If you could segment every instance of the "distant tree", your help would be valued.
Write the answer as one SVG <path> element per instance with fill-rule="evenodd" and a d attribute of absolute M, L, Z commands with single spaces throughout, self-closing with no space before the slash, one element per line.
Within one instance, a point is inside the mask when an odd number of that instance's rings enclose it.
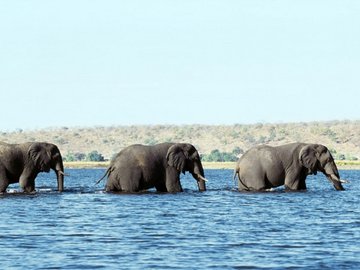
<path fill-rule="evenodd" d="M 144 144 L 149 145 L 153 145 L 157 144 L 157 140 L 155 138 L 151 137 L 146 139 L 145 138 Z"/>
<path fill-rule="evenodd" d="M 233 153 L 236 157 L 237 156 L 244 153 L 244 152 L 240 147 L 235 147 L 232 151 L 232 155 Z"/>
<path fill-rule="evenodd" d="M 258 140 L 257 142 L 258 144 L 262 144 L 266 143 L 267 139 L 266 137 L 261 135 Z"/>
<path fill-rule="evenodd" d="M 86 154 L 77 152 L 77 153 L 74 154 L 74 157 L 76 161 L 81 161 L 86 159 Z"/>
<path fill-rule="evenodd" d="M 269 136 L 268 139 L 269 141 L 273 141 L 276 137 L 276 131 L 275 127 L 272 127 L 269 132 Z"/>
<path fill-rule="evenodd" d="M 233 153 L 225 152 L 221 152 L 217 149 L 213 149 L 210 154 L 206 155 L 203 155 L 202 158 L 203 161 L 212 162 L 227 162 L 236 161 L 238 156 Z"/>
<path fill-rule="evenodd" d="M 226 152 L 223 152 L 222 155 L 222 161 L 227 162 L 232 162 L 237 160 L 237 158 L 238 157 L 234 156 L 234 154 Z"/>
<path fill-rule="evenodd" d="M 214 149 L 216 150 L 212 150 L 209 157 L 211 159 L 208 161 L 212 161 L 219 162 L 223 161 L 222 159 L 222 155 L 218 149 Z"/>
<path fill-rule="evenodd" d="M 83 153 L 78 153 L 80 152 L 75 153 L 69 152 L 64 156 L 63 155 L 63 160 L 68 162 L 81 161 L 86 159 L 86 155 Z"/>
<path fill-rule="evenodd" d="M 75 158 L 73 153 L 67 153 L 64 157 L 63 155 L 63 160 L 67 162 L 71 162 L 75 161 Z"/>
<path fill-rule="evenodd" d="M 103 156 L 95 150 L 96 151 L 93 151 L 89 153 L 88 154 L 86 159 L 89 161 L 103 161 L 105 160 Z"/>
<path fill-rule="evenodd" d="M 256 141 L 256 140 L 253 135 L 252 135 L 248 133 L 244 135 L 244 140 L 249 142 L 250 143 L 255 143 Z"/>

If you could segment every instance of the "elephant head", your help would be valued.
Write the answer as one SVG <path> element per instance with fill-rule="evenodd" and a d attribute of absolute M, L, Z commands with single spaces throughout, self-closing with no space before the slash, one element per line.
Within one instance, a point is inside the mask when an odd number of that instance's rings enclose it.
<path fill-rule="evenodd" d="M 334 186 L 336 190 L 344 190 L 343 186 L 342 186 L 338 170 L 333 158 L 329 150 L 325 146 L 318 144 L 311 144 L 303 147 L 300 151 L 299 156 L 300 162 L 304 167 L 308 169 L 308 174 L 316 174 L 317 171 L 321 171 L 329 180 Z"/>
<path fill-rule="evenodd" d="M 204 170 L 198 153 L 194 146 L 190 144 L 185 144 L 179 143 L 175 144 L 169 148 L 166 157 L 169 166 L 175 167 L 180 173 L 184 173 L 187 171 L 189 171 L 197 181 L 198 185 L 200 191 L 205 191 L 206 189 L 205 181 L 207 181 L 204 176 Z"/>
<path fill-rule="evenodd" d="M 41 172 L 49 172 L 51 169 L 55 171 L 57 175 L 58 191 L 63 191 L 64 187 L 64 170 L 62 158 L 61 154 L 57 146 L 53 144 L 47 143 L 39 143 L 37 142 L 30 145 L 28 152 L 29 156 L 37 170 Z"/>

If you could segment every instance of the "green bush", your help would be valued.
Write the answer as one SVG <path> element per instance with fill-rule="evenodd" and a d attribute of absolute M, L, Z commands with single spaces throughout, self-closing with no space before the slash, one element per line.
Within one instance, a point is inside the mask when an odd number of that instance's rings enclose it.
<path fill-rule="evenodd" d="M 105 161 L 104 157 L 99 153 L 97 151 L 93 151 L 89 153 L 88 154 L 86 158 L 86 160 L 91 161 Z"/>
<path fill-rule="evenodd" d="M 235 147 L 232 151 L 232 154 L 236 156 L 237 156 L 244 153 L 244 150 L 239 147 Z"/>
<path fill-rule="evenodd" d="M 71 162 L 75 161 L 74 154 L 72 153 L 68 153 L 64 156 L 63 157 L 63 161 L 70 162 Z"/>
<path fill-rule="evenodd" d="M 78 153 L 80 152 L 74 153 L 71 152 L 67 153 L 64 157 L 63 155 L 63 160 L 68 162 L 81 161 L 85 160 L 86 159 L 86 155 L 83 153 Z"/>
<path fill-rule="evenodd" d="M 212 150 L 210 154 L 202 156 L 202 161 L 209 162 L 232 162 L 237 160 L 237 154 L 235 154 L 234 151 L 232 153 L 226 152 L 221 152 L 217 149 L 213 150 Z M 235 152 L 240 151 L 237 149 L 233 149 L 236 150 Z"/>
<path fill-rule="evenodd" d="M 84 153 L 80 153 L 78 152 L 74 154 L 74 157 L 76 161 L 82 161 L 86 159 L 86 155 Z"/>

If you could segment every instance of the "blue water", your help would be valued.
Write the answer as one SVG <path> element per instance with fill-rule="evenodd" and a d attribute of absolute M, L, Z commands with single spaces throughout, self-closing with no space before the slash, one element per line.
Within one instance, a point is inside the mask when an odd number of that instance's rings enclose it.
<path fill-rule="evenodd" d="M 69 169 L 65 172 L 71 175 L 65 179 L 65 193 L 56 193 L 56 179 L 54 174 L 41 174 L 36 181 L 37 191 L 36 195 L 10 194 L 0 196 L 0 269 L 285 269 L 307 268 L 312 269 L 360 269 L 360 171 L 340 171 L 342 178 L 351 181 L 343 192 L 336 191 L 323 175 L 312 176 L 307 179 L 308 192 L 286 192 L 282 189 L 271 192 L 257 193 L 240 193 L 236 191 L 232 176 L 233 170 L 206 170 L 205 175 L 209 180 L 206 192 L 198 193 L 195 180 L 188 175 L 182 177 L 182 185 L 186 192 L 175 194 L 159 194 L 154 191 L 136 195 L 126 194 L 121 195 L 102 193 L 103 183 L 94 187 L 94 182 L 104 173 L 105 169 Z M 14 184 L 11 189 L 18 188 Z"/>

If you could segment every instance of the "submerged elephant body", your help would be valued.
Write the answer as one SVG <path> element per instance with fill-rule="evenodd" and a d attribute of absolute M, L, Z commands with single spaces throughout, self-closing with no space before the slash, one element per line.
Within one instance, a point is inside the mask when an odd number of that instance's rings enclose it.
<path fill-rule="evenodd" d="M 26 192 L 31 192 L 35 190 L 35 179 L 40 172 L 49 172 L 51 168 L 56 172 L 58 183 L 58 190 L 63 192 L 64 186 L 64 169 L 62 159 L 60 152 L 56 145 L 48 143 L 31 142 L 20 144 L 9 144 L 0 142 L 0 193 L 6 192 L 8 185 L 14 183 L 19 183 L 21 188 Z"/>
<path fill-rule="evenodd" d="M 157 191 L 164 192 L 181 192 L 180 173 L 191 172 L 193 176 L 198 182 L 199 190 L 206 190 L 205 184 L 204 171 L 200 160 L 200 156 L 194 146 L 190 144 L 174 143 L 163 143 L 151 146 L 139 145 L 140 144 L 132 145 L 122 150 L 112 161 L 106 173 L 108 177 L 106 185 L 106 191 L 117 191 L 136 192 L 155 187 Z"/>
<path fill-rule="evenodd" d="M 343 190 L 340 179 L 337 167 L 331 154 L 325 146 L 318 144 L 293 143 L 275 147 L 264 145 L 254 147 L 247 151 L 239 160 L 236 166 L 234 177 L 238 174 L 238 190 L 264 190 L 284 185 L 286 189 L 293 190 L 306 190 L 306 185 L 305 181 L 308 174 L 316 174 L 318 170 L 323 173 L 333 184 L 337 190 Z"/>

